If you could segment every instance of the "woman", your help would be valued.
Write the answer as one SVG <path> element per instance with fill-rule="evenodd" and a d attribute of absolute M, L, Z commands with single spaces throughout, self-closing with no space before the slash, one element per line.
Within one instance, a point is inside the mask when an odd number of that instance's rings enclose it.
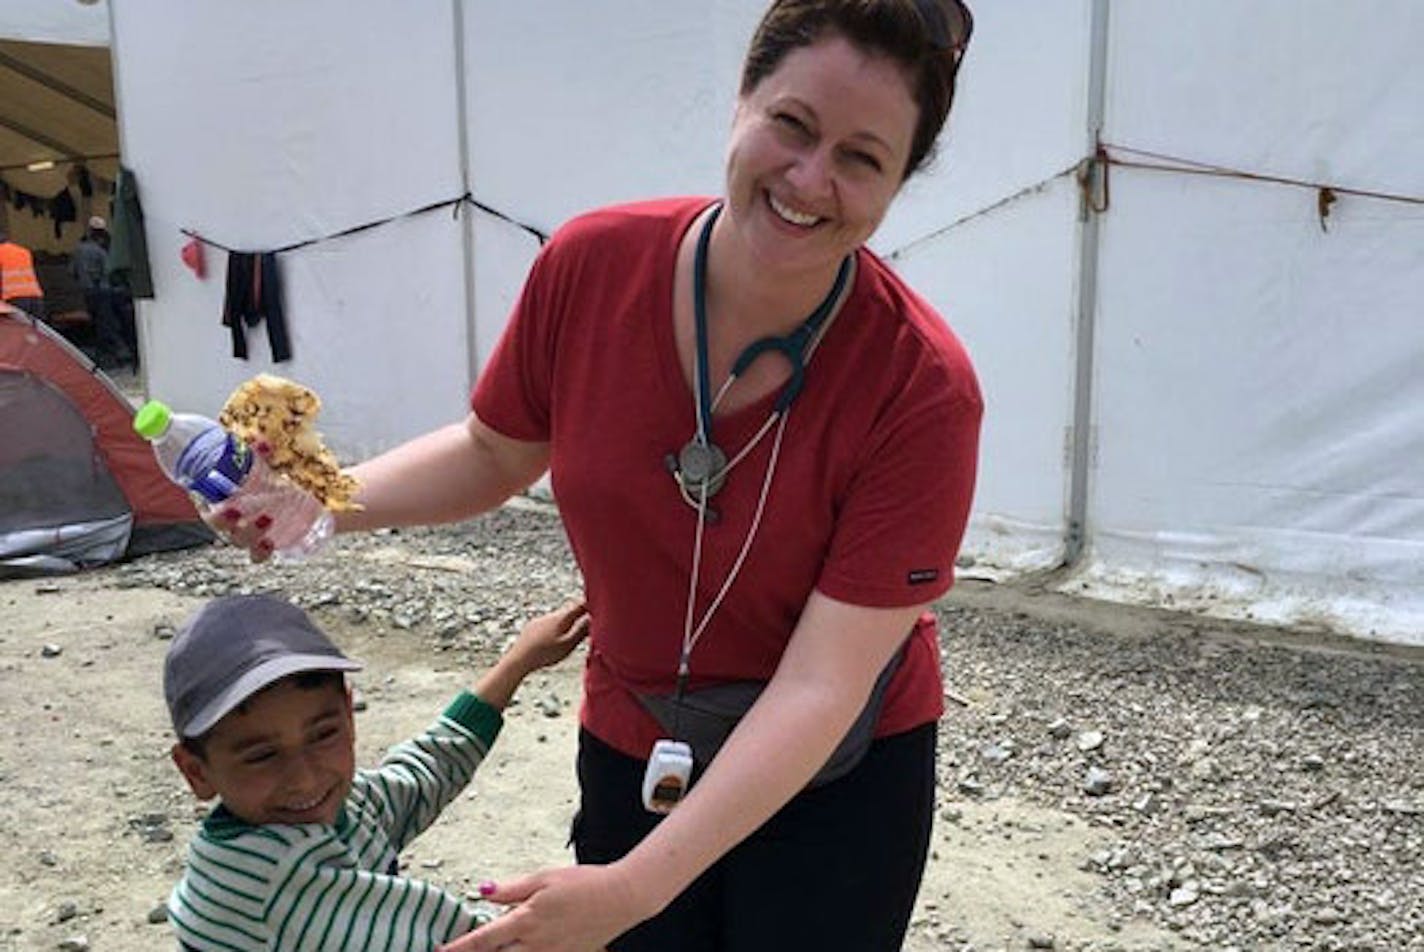
<path fill-rule="evenodd" d="M 947 113 L 971 20 L 955 0 L 778 0 L 764 16 L 747 57 L 728 156 L 726 198 L 655 201 L 594 212 L 565 226 L 537 259 L 507 331 L 476 387 L 471 417 L 356 467 L 366 511 L 342 518 L 342 530 L 460 519 L 494 507 L 548 470 L 584 580 L 593 622 L 579 741 L 581 803 L 572 834 L 580 864 L 481 888 L 490 900 L 514 905 L 504 917 L 448 946 L 454 950 L 621 950 L 900 949 L 923 869 L 933 815 L 935 724 L 943 709 L 936 631 L 925 609 L 948 588 L 972 493 L 982 403 L 968 358 L 940 318 L 862 246 L 933 145 Z M 691 790 L 679 771 L 696 758 Z"/>

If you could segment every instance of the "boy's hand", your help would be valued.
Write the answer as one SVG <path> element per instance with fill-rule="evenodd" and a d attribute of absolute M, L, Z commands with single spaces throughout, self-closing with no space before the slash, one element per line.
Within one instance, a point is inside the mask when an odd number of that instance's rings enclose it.
<path fill-rule="evenodd" d="M 571 599 L 558 609 L 532 619 L 525 623 L 515 640 L 500 659 L 474 686 L 474 693 L 491 706 L 503 710 L 509 703 L 520 682 L 531 672 L 554 664 L 566 658 L 587 635 L 590 621 L 586 605 L 580 600 Z"/>
<path fill-rule="evenodd" d="M 569 599 L 557 609 L 531 619 L 524 624 L 519 634 L 506 652 L 506 658 L 520 666 L 525 674 L 556 664 L 568 656 L 587 635 L 590 618 L 586 605 L 579 599 Z"/>

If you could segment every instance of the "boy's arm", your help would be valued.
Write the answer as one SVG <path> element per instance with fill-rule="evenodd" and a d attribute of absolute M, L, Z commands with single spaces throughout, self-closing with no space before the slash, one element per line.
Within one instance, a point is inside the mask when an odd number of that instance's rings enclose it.
<path fill-rule="evenodd" d="M 499 659 L 475 684 L 472 692 L 486 703 L 500 711 L 507 707 L 520 683 L 533 671 L 556 664 L 567 656 L 587 634 L 589 621 L 586 607 L 581 601 L 569 600 L 559 608 L 526 622 L 516 639 Z"/>
<path fill-rule="evenodd" d="M 482 701 L 501 713 L 510 703 L 516 690 L 531 670 L 518 661 L 510 654 L 505 654 L 479 678 L 471 689 L 472 693 Z"/>
<path fill-rule="evenodd" d="M 372 798 L 375 814 L 398 850 L 429 826 L 450 801 L 467 785 L 502 727 L 501 710 L 507 706 L 519 684 L 530 672 L 564 659 L 588 633 L 587 611 L 581 602 L 571 602 L 526 623 L 511 646 L 474 686 L 474 691 L 460 694 L 425 734 L 392 748 L 377 771 L 360 773 L 355 793 Z"/>
<path fill-rule="evenodd" d="M 445 807 L 465 788 L 492 745 L 502 725 L 501 712 L 467 691 L 458 696 L 423 734 L 390 748 L 377 770 L 358 771 L 351 796 L 361 813 L 377 823 L 398 851 L 431 824 Z"/>

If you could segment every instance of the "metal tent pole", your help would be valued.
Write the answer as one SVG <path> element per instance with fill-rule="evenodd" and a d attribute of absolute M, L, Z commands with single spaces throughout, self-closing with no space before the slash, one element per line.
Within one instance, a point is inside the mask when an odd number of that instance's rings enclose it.
<path fill-rule="evenodd" d="M 471 207 L 461 207 L 459 217 L 461 227 L 463 284 L 464 288 L 467 360 L 468 371 L 467 394 L 477 378 L 482 358 L 478 338 L 478 326 L 476 302 L 474 215 Z M 465 52 L 464 0 L 451 0 L 455 66 L 457 124 L 459 147 L 460 177 L 463 195 L 471 195 L 470 174 L 470 158 L 466 87 L 467 75 Z"/>
<path fill-rule="evenodd" d="M 1096 439 L 1092 405 L 1095 363 L 1095 324 L 1098 301 L 1098 279 L 1100 240 L 1100 215 L 1092 203 L 1106 170 L 1091 157 L 1083 165 L 1083 186 L 1080 199 L 1079 262 L 1073 419 L 1069 436 L 1069 479 L 1068 522 L 1065 540 L 1064 566 L 1072 566 L 1084 555 L 1088 542 L 1090 479 L 1095 457 Z M 1086 155 L 1096 156 L 1105 117 L 1109 14 L 1110 0 L 1091 0 L 1090 55 L 1086 139 Z"/>

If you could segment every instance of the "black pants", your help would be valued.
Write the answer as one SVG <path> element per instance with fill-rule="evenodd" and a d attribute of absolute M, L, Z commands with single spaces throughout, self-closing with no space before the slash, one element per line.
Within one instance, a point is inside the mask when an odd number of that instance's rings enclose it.
<path fill-rule="evenodd" d="M 899 952 L 921 880 L 929 844 L 934 806 L 936 726 L 931 724 L 874 742 L 862 763 L 841 779 L 798 795 L 759 829 L 715 864 L 660 914 L 608 944 L 609 952 L 764 952 L 815 948 L 819 952 Z M 583 730 L 577 759 L 582 802 L 571 833 L 579 863 L 600 864 L 621 858 L 660 821 L 640 803 L 644 762 L 622 754 Z"/>
<path fill-rule="evenodd" d="M 98 360 L 101 366 L 120 365 L 133 360 L 133 351 L 125 339 L 120 317 L 116 308 L 116 299 L 112 292 L 98 289 L 84 292 L 86 310 L 89 314 L 95 331 Z"/>
<path fill-rule="evenodd" d="M 118 319 L 120 335 L 129 351 L 131 361 L 135 370 L 139 369 L 139 346 L 137 334 L 135 310 L 132 296 L 126 291 L 115 290 L 110 292 L 113 309 Z"/>

